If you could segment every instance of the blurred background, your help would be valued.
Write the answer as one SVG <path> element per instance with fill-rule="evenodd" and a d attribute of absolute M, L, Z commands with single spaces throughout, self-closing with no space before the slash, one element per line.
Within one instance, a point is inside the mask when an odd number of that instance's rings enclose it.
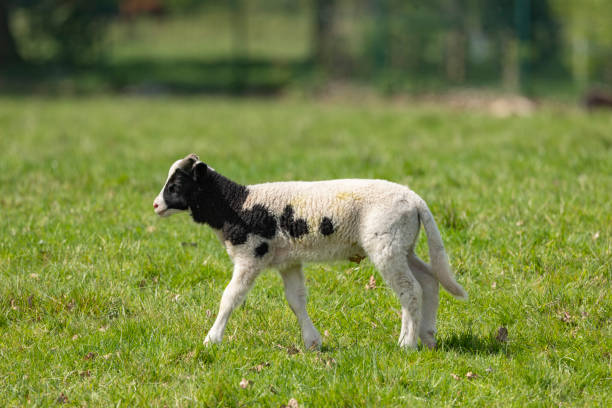
<path fill-rule="evenodd" d="M 384 95 L 408 94 L 422 95 L 459 90 L 474 89 L 587 104 L 591 106 L 612 104 L 612 1 L 602 0 L 249 0 L 0 0 L 0 93 L 54 93 L 118 92 L 151 94 L 162 93 L 215 93 L 245 95 L 273 95 L 285 92 L 315 94 L 345 87 L 367 88 Z"/>

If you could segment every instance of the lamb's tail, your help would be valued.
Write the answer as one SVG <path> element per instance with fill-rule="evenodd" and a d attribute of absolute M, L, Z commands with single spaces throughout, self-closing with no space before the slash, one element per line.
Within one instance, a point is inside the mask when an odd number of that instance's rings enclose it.
<path fill-rule="evenodd" d="M 449 293 L 458 298 L 466 300 L 469 297 L 467 293 L 455 279 L 451 270 L 441 237 L 439 230 L 433 218 L 432 214 L 424 200 L 420 199 L 417 207 L 419 217 L 422 223 L 426 233 L 428 243 L 431 266 L 432 274 L 438 279 L 441 284 Z"/>

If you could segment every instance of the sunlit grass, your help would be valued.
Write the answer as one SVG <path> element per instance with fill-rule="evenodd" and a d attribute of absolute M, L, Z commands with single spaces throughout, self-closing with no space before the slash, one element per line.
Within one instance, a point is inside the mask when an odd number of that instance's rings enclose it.
<path fill-rule="evenodd" d="M 542 110 L 531 117 L 498 119 L 481 114 L 411 106 L 332 104 L 288 100 L 254 100 L 108 97 L 84 99 L 0 99 L 0 400 L 3 405 L 51 405 L 65 398 L 72 405 L 175 406 L 280 406 L 293 397 L 305 406 L 605 406 L 610 399 L 612 212 L 612 116 Z M 411 186 L 430 204 L 460 281 L 471 296 L 467 304 L 442 294 L 437 351 L 406 352 L 397 348 L 399 304 L 367 261 L 358 266 L 347 262 L 307 266 L 308 310 L 324 338 L 322 352 L 303 352 L 298 325 L 284 299 L 281 280 L 273 270 L 261 276 L 245 304 L 230 318 L 224 344 L 206 349 L 201 343 L 215 316 L 221 293 L 229 279 L 231 263 L 211 231 L 181 216 L 160 220 L 152 212 L 152 200 L 160 189 L 171 162 L 193 151 L 217 170 L 245 184 L 274 180 L 356 177 L 384 178 Z M 496 340 L 499 326 L 508 328 L 508 342 Z M 377 279 L 377 289 L 364 289 L 371 275 Z M 253 382 L 245 390 L 238 385 L 243 378 Z M 418 252 L 426 255 L 425 242 L 420 240 Z"/>

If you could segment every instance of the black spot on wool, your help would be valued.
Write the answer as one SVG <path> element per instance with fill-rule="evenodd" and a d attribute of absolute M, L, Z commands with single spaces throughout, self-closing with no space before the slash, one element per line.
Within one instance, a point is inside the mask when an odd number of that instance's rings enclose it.
<path fill-rule="evenodd" d="M 268 252 L 269 248 L 268 243 L 264 242 L 259 245 L 259 246 L 255 248 L 255 257 L 262 257 Z"/>
<path fill-rule="evenodd" d="M 280 225 L 282 229 L 289 233 L 290 236 L 294 238 L 298 238 L 308 233 L 309 232 L 307 223 L 305 219 L 299 218 L 294 220 L 294 210 L 291 205 L 287 205 L 285 208 L 283 213 L 280 218 Z"/>
<path fill-rule="evenodd" d="M 327 236 L 331 235 L 334 231 L 334 226 L 331 219 L 328 217 L 323 217 L 319 227 L 319 230 L 322 235 Z"/>
<path fill-rule="evenodd" d="M 256 205 L 251 209 L 243 210 L 242 207 L 249 193 L 247 187 L 234 182 L 213 171 L 209 171 L 203 180 L 196 181 L 191 179 L 192 185 L 186 201 L 191 211 L 192 218 L 199 223 L 206 223 L 215 229 L 222 230 L 224 239 L 229 241 L 234 245 L 244 244 L 247 240 L 249 232 L 268 239 L 275 236 L 277 228 L 277 222 L 273 214 L 263 205 Z"/>
<path fill-rule="evenodd" d="M 268 239 L 273 238 L 276 232 L 277 221 L 272 214 L 262 205 L 254 205 L 252 209 L 248 210 L 240 210 L 238 213 L 238 220 L 232 220 L 223 224 L 223 232 L 224 238 L 228 240 L 234 245 L 244 244 L 246 242 L 248 233 L 252 233 Z"/>

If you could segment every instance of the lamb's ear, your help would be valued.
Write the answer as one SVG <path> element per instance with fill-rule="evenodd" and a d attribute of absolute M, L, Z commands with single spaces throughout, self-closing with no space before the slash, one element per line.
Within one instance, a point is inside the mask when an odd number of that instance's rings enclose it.
<path fill-rule="evenodd" d="M 200 161 L 196 162 L 193 168 L 193 176 L 194 180 L 199 181 L 200 181 L 206 178 L 208 167 L 205 163 L 204 163 Z"/>
<path fill-rule="evenodd" d="M 194 161 L 195 162 L 199 161 L 199 157 L 194 153 L 192 153 L 188 155 L 185 159 L 190 159 Z"/>
<path fill-rule="evenodd" d="M 191 172 L 191 171 L 194 166 L 199 160 L 198 156 L 193 153 L 187 156 L 183 159 L 181 160 L 178 166 L 180 168 L 187 172 Z"/>

